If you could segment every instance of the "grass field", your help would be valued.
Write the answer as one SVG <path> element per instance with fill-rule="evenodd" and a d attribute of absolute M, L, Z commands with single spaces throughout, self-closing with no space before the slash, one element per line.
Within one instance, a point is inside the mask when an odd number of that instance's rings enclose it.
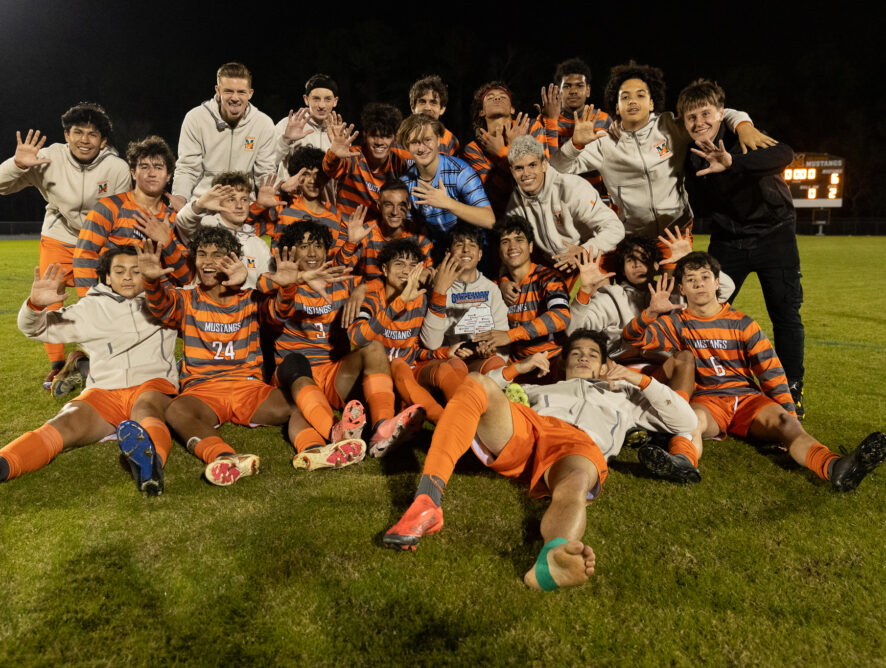
<path fill-rule="evenodd" d="M 650 479 L 641 472 L 633 450 L 621 453 L 600 498 L 589 506 L 587 540 L 597 552 L 597 573 L 586 587 L 544 595 L 524 588 L 521 578 L 542 545 L 537 527 L 546 504 L 529 500 L 525 488 L 485 471 L 469 453 L 460 463 L 444 503 L 447 524 L 441 534 L 426 539 L 415 554 L 383 550 L 379 538 L 410 503 L 428 443 L 336 472 L 296 473 L 290 465 L 292 451 L 276 430 L 225 427 L 222 434 L 240 450 L 263 456 L 263 474 L 224 489 L 200 481 L 201 464 L 176 445 L 167 467 L 166 494 L 143 499 L 119 464 L 114 442 L 66 452 L 42 470 L 0 486 L 0 665 L 377 665 L 414 663 L 424 665 L 886 665 L 886 469 L 873 473 L 854 494 L 839 495 L 776 449 L 730 440 L 706 446 L 700 485 L 685 488 Z M 886 238 L 804 238 L 800 240 L 805 292 L 807 429 L 834 449 L 852 449 L 869 431 L 886 429 Z M 26 340 L 15 327 L 17 310 L 27 294 L 38 243 L 0 241 L 1 444 L 53 416 L 63 404 L 38 389 L 47 367 L 42 346 Z M 750 281 L 735 304 L 770 331 L 757 282 Z"/>

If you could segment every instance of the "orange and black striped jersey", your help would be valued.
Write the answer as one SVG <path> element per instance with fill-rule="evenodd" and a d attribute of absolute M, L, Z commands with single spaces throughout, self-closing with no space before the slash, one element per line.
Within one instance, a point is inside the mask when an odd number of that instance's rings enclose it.
<path fill-rule="evenodd" d="M 369 235 L 357 245 L 347 241 L 347 227 L 343 224 L 343 233 L 338 237 L 345 239 L 338 248 L 334 249 L 333 259 L 336 264 L 352 267 L 354 275 L 361 276 L 367 282 L 378 279 L 383 281 L 384 277 L 378 259 L 380 253 L 385 244 L 395 239 L 408 238 L 416 242 L 425 258 L 424 264 L 428 267 L 433 265 L 431 257 L 433 249 L 433 242 L 424 235 L 409 233 L 402 229 L 393 239 L 385 239 L 376 223 L 372 228 Z"/>
<path fill-rule="evenodd" d="M 181 372 L 182 390 L 207 380 L 262 379 L 262 355 L 259 337 L 260 319 L 280 323 L 283 314 L 291 312 L 295 286 L 281 289 L 274 298 L 255 290 L 242 290 L 223 303 L 213 300 L 198 286 L 191 288 L 172 288 L 165 280 L 144 282 L 149 310 L 166 326 L 177 328 L 182 339 L 184 355 Z"/>
<path fill-rule="evenodd" d="M 507 157 L 508 153 L 507 145 L 502 148 L 496 156 L 490 157 L 483 150 L 477 141 L 471 141 L 464 149 L 463 158 L 477 173 L 483 182 L 486 194 L 497 216 L 502 214 L 505 210 L 513 188 L 513 182 Z M 548 158 L 559 149 L 557 130 L 557 121 L 553 119 L 543 119 L 543 123 L 535 120 L 530 129 L 530 135 L 537 139 L 545 147 L 545 154 Z"/>
<path fill-rule="evenodd" d="M 561 146 L 572 138 L 575 124 L 574 118 L 561 113 L 557 121 L 558 145 Z M 594 116 L 594 130 L 608 130 L 611 124 L 611 120 L 608 114 L 601 110 L 596 110 Z"/>
<path fill-rule="evenodd" d="M 75 285 L 78 296 L 83 297 L 90 288 L 98 283 L 98 267 L 101 256 L 109 249 L 129 245 L 136 245 L 147 237 L 135 227 L 135 212 L 150 218 L 151 214 L 136 203 L 130 191 L 100 199 L 88 214 L 80 231 L 72 262 Z M 162 266 L 174 268 L 170 278 L 179 285 L 185 285 L 190 279 L 190 272 L 187 263 L 188 250 L 176 239 L 174 223 L 176 212 L 166 203 L 164 209 L 158 217 L 170 216 L 171 241 L 162 250 Z"/>
<path fill-rule="evenodd" d="M 272 240 L 272 247 L 276 247 L 283 230 L 289 225 L 298 220 L 311 220 L 323 224 L 332 231 L 335 241 L 344 223 L 335 205 L 324 203 L 324 211 L 318 214 L 310 210 L 301 196 L 295 196 L 287 206 L 262 209 L 255 204 L 250 207 L 251 220 L 247 221 L 255 225 L 257 236 L 269 235 Z"/>
<path fill-rule="evenodd" d="M 650 320 L 642 313 L 624 328 L 624 337 L 627 342 L 639 344 L 643 349 L 669 351 L 689 350 L 696 356 L 696 385 L 695 394 L 736 396 L 762 392 L 781 405 L 792 414 L 795 409 L 782 366 L 769 340 L 753 319 L 725 303 L 717 314 L 707 317 L 695 316 L 686 309 Z"/>
<path fill-rule="evenodd" d="M 369 290 L 358 315 L 348 329 L 348 333 L 351 343 L 356 347 L 362 347 L 374 340 L 378 340 L 384 345 L 390 359 L 401 358 L 412 366 L 417 361 L 426 361 L 435 357 L 433 352 L 420 347 L 419 336 L 428 306 L 428 295 L 424 293 L 407 303 L 398 295 L 388 304 L 384 290 L 378 292 Z"/>
<path fill-rule="evenodd" d="M 358 280 L 353 278 L 345 281 L 330 283 L 325 290 L 331 301 L 327 302 L 316 292 L 304 285 L 299 285 L 293 301 L 292 311 L 282 324 L 282 328 L 276 340 L 275 350 L 276 362 L 280 363 L 285 355 L 291 352 L 299 352 L 307 358 L 312 367 L 338 360 L 350 351 L 350 346 L 344 331 L 341 327 L 339 316 L 342 308 L 347 302 Z"/>
<path fill-rule="evenodd" d="M 509 334 L 511 342 L 511 357 L 518 362 L 537 352 L 544 352 L 549 359 L 555 357 L 561 353 L 561 340 L 570 322 L 569 297 L 562 275 L 554 269 L 533 263 L 528 273 L 517 285 L 519 292 L 516 302 L 508 307 Z M 500 285 L 505 279 L 499 279 Z"/>
<path fill-rule="evenodd" d="M 454 157 L 460 148 L 460 144 L 458 140 L 449 129 L 444 129 L 444 133 L 440 138 L 438 151 Z"/>
<path fill-rule="evenodd" d="M 399 178 L 411 162 L 411 156 L 407 150 L 393 146 L 385 163 L 373 172 L 360 147 L 352 147 L 347 158 L 339 159 L 328 149 L 322 163 L 324 172 L 331 178 L 338 181 L 337 206 L 342 217 L 350 216 L 361 203 L 377 215 L 378 211 L 377 203 L 379 190 L 388 178 Z"/>

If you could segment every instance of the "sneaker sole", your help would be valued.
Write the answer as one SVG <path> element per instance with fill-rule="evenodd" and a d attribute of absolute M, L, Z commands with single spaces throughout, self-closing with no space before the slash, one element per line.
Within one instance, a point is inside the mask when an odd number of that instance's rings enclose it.
<path fill-rule="evenodd" d="M 333 426 L 331 437 L 332 442 L 337 442 L 355 439 L 359 439 L 366 423 L 366 416 L 364 407 L 359 401 L 353 400 L 346 405 L 342 413 L 342 419 Z"/>
<path fill-rule="evenodd" d="M 696 483 L 701 481 L 700 473 L 695 469 L 682 468 L 675 465 L 668 453 L 657 447 L 642 447 L 638 454 L 639 461 L 656 477 L 678 483 Z"/>
<path fill-rule="evenodd" d="M 139 490 L 151 496 L 159 495 L 163 490 L 163 479 L 154 477 L 154 459 L 159 458 L 147 432 L 142 426 L 133 421 L 128 420 L 120 423 L 117 432 L 118 444 L 124 457 L 129 464 L 136 481 Z M 163 467 L 158 467 L 161 471 Z"/>
<path fill-rule="evenodd" d="M 855 452 L 856 460 L 855 466 L 842 476 L 839 482 L 833 483 L 833 487 L 838 491 L 846 492 L 854 490 L 867 475 L 886 459 L 886 434 L 876 432 L 871 434 L 862 441 Z"/>
<path fill-rule="evenodd" d="M 260 459 L 256 456 L 251 459 L 249 467 L 245 470 L 241 470 L 237 465 L 226 461 L 210 463 L 205 469 L 204 474 L 208 481 L 212 484 L 218 486 L 229 486 L 235 484 L 240 477 L 244 477 L 255 475 L 259 472 L 260 464 Z"/>
<path fill-rule="evenodd" d="M 395 427 L 390 437 L 381 441 L 374 443 L 370 442 L 369 455 L 375 458 L 381 458 L 404 442 L 420 429 L 425 419 L 425 410 L 422 406 L 417 406 L 416 410 L 409 416 L 398 415 L 401 419 Z"/>
<path fill-rule="evenodd" d="M 365 458 L 366 450 L 366 445 L 364 441 L 357 439 L 347 439 L 321 448 L 297 454 L 292 460 L 293 468 L 311 471 L 326 468 L 340 469 L 349 465 L 358 463 Z"/>

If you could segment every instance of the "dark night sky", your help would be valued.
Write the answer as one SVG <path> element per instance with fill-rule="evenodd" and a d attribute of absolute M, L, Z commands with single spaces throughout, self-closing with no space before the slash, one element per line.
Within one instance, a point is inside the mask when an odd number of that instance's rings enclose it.
<path fill-rule="evenodd" d="M 67 107 L 81 100 L 97 101 L 107 108 L 115 125 L 114 142 L 118 148 L 147 134 L 161 134 L 175 147 L 183 114 L 211 95 L 215 70 L 223 61 L 242 60 L 254 72 L 254 104 L 276 120 L 300 101 L 303 82 L 318 70 L 336 77 L 341 89 L 339 111 L 355 123 L 363 103 L 375 100 L 393 103 L 407 113 L 409 84 L 422 73 L 439 73 L 450 86 L 450 105 L 443 120 L 465 143 L 470 140 L 468 110 L 472 90 L 490 78 L 510 82 L 526 112 L 537 99 L 540 86 L 550 81 L 556 62 L 577 55 L 587 60 L 593 71 L 591 102 L 600 103 L 609 67 L 631 58 L 663 68 L 668 82 L 668 106 L 673 109 L 678 91 L 698 75 L 717 79 L 727 91 L 727 105 L 748 111 L 759 127 L 800 151 L 825 151 L 848 159 L 846 205 L 839 215 L 878 216 L 886 215 L 886 190 L 879 187 L 886 174 L 882 34 L 872 16 L 833 17 L 842 6 L 836 3 L 807 3 L 790 18 L 774 18 L 765 13 L 777 3 L 667 4 L 685 11 L 666 19 L 638 6 L 580 3 L 591 10 L 568 11 L 568 3 L 550 3 L 552 19 L 537 9 L 522 13 L 491 5 L 435 3 L 436 10 L 403 9 L 402 15 L 357 15 L 327 3 L 316 9 L 252 11 L 256 3 L 214 3 L 204 11 L 178 3 L 118 4 L 40 0 L 30 3 L 0 1 L 0 63 L 4 112 L 0 125 L 0 158 L 13 155 L 16 129 L 41 128 L 55 141 L 62 141 L 59 116 Z M 33 193 L 0 198 L 0 220 L 36 220 L 42 218 L 42 200 Z"/>

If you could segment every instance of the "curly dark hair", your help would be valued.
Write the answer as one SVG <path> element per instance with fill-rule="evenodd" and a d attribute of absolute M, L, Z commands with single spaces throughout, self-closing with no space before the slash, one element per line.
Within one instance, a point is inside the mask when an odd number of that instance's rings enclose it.
<path fill-rule="evenodd" d="M 576 341 L 582 339 L 589 339 L 595 342 L 598 346 L 601 352 L 602 360 L 605 362 L 608 356 L 607 338 L 604 333 L 582 328 L 574 331 L 569 335 L 563 349 L 562 358 L 564 362 Z"/>
<path fill-rule="evenodd" d="M 558 64 L 555 71 L 553 80 L 558 86 L 565 76 L 574 74 L 583 75 L 587 84 L 591 83 L 591 71 L 588 65 L 580 58 L 571 58 Z"/>
<path fill-rule="evenodd" d="M 619 65 L 612 68 L 604 92 L 604 106 L 610 115 L 616 116 L 619 92 L 623 83 L 630 79 L 638 79 L 643 81 L 648 87 L 654 110 L 661 112 L 665 109 L 665 96 L 666 88 L 663 71 L 656 67 L 640 64 L 632 60 L 625 64 Z"/>
<path fill-rule="evenodd" d="M 378 256 L 378 264 L 384 266 L 394 259 L 403 258 L 412 259 L 418 262 L 423 262 L 424 256 L 420 247 L 412 238 L 406 237 L 407 238 L 396 239 L 385 244 Z"/>
<path fill-rule="evenodd" d="M 438 75 L 427 75 L 417 80 L 412 86 L 409 92 L 410 109 L 414 109 L 419 98 L 429 91 L 436 93 L 440 101 L 440 107 L 446 107 L 448 102 L 448 89 L 446 85 Z"/>
<path fill-rule="evenodd" d="M 712 256 L 705 252 L 699 251 L 694 251 L 681 258 L 676 264 L 674 271 L 674 278 L 677 285 L 681 283 L 686 270 L 710 269 L 716 278 L 719 278 L 721 267 L 719 262 Z"/>
<path fill-rule="evenodd" d="M 324 151 L 312 146 L 298 146 L 294 150 L 288 161 L 287 166 L 290 175 L 296 174 L 303 168 L 312 169 L 317 168 L 322 174 L 322 162 L 324 155 Z"/>
<path fill-rule="evenodd" d="M 200 227 L 191 240 L 188 247 L 191 258 L 195 257 L 199 248 L 212 245 L 221 250 L 227 255 L 232 252 L 239 257 L 243 255 L 242 246 L 233 233 L 222 227 Z"/>
<path fill-rule="evenodd" d="M 279 248 L 295 247 L 303 242 L 307 234 L 309 242 L 317 242 L 323 245 L 327 251 L 332 247 L 333 243 L 332 235 L 330 229 L 325 225 L 314 220 L 308 219 L 297 220 L 286 226 L 279 238 L 278 243 Z"/>
<path fill-rule="evenodd" d="M 104 108 L 96 103 L 88 102 L 82 102 L 70 108 L 62 114 L 61 119 L 63 129 L 66 133 L 74 126 L 83 126 L 90 125 L 94 126 L 99 133 L 101 137 L 105 139 L 109 138 L 112 130 L 112 124 L 108 115 Z"/>
<path fill-rule="evenodd" d="M 171 177 L 175 168 L 175 157 L 171 149 L 165 140 L 158 136 L 153 135 L 145 138 L 139 141 L 130 142 L 127 148 L 126 155 L 126 159 L 128 164 L 131 169 L 135 169 L 141 159 L 158 156 L 164 160 L 168 172 Z"/>
<path fill-rule="evenodd" d="M 485 234 L 483 229 L 467 222 L 459 220 L 449 233 L 448 237 L 449 241 L 449 248 L 458 241 L 463 240 L 471 240 L 482 248 Z"/>
<path fill-rule="evenodd" d="M 635 234 L 627 234 L 614 250 L 614 268 L 616 284 L 626 280 L 624 270 L 625 261 L 639 251 L 642 261 L 649 269 L 649 281 L 654 277 L 654 264 L 661 260 L 661 252 L 655 239 Z"/>
<path fill-rule="evenodd" d="M 530 243 L 534 243 L 534 234 L 531 224 L 523 217 L 514 215 L 510 215 L 498 219 L 493 226 L 492 231 L 499 242 L 503 236 L 519 232 L 524 234 L 526 238 Z"/>
<path fill-rule="evenodd" d="M 367 136 L 371 135 L 387 137 L 396 135 L 398 129 L 402 121 L 402 114 L 397 108 L 391 105 L 382 103 L 369 103 L 363 109 L 361 113 L 361 123 L 363 134 Z"/>
<path fill-rule="evenodd" d="M 137 250 L 135 245 L 123 245 L 125 246 L 112 247 L 103 254 L 100 259 L 97 271 L 99 277 L 102 283 L 109 285 L 108 276 L 110 272 L 111 266 L 115 258 L 121 255 L 137 256 Z"/>

